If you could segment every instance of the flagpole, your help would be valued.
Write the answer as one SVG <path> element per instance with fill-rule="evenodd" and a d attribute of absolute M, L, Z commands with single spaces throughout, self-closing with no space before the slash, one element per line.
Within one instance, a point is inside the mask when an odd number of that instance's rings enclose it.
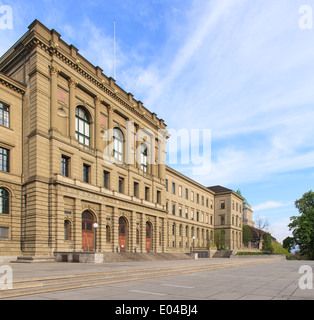
<path fill-rule="evenodd" d="M 115 80 L 115 22 L 116 22 L 114 19 L 114 59 L 113 68 L 114 70 L 113 69 L 114 78 Z"/>

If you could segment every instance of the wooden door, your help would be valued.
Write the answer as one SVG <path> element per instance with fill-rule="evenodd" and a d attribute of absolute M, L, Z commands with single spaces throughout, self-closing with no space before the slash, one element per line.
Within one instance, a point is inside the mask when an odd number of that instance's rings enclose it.
<path fill-rule="evenodd" d="M 94 239 L 93 220 L 93 216 L 88 212 L 84 212 L 82 215 L 82 250 L 85 251 L 93 251 L 94 249 Z"/>
<path fill-rule="evenodd" d="M 119 243 L 121 253 L 126 251 L 126 246 L 127 246 L 126 242 L 127 226 L 125 219 L 121 217 L 119 220 Z"/>
<path fill-rule="evenodd" d="M 146 251 L 149 252 L 151 251 L 151 226 L 149 222 L 146 222 Z"/>

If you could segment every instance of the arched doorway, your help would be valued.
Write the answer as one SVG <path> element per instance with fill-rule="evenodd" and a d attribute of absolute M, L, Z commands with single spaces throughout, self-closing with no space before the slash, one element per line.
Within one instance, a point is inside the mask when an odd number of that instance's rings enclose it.
<path fill-rule="evenodd" d="M 122 217 L 120 217 L 119 220 L 119 244 L 120 250 L 121 252 L 125 252 L 127 248 L 127 224 L 126 220 Z"/>
<path fill-rule="evenodd" d="M 149 252 L 151 251 L 152 247 L 152 228 L 150 223 L 148 222 L 146 222 L 146 251 Z"/>
<path fill-rule="evenodd" d="M 94 220 L 93 219 L 93 215 L 87 211 L 84 211 L 82 215 L 82 250 L 85 251 L 93 251 L 94 249 L 94 231 L 93 224 Z"/>

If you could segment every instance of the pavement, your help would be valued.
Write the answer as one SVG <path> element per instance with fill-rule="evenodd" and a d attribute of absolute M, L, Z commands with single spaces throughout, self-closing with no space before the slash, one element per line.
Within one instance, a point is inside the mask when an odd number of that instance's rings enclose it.
<path fill-rule="evenodd" d="M 161 300 L 165 301 L 178 300 L 188 300 L 193 301 L 200 300 L 314 300 L 314 286 L 312 274 L 314 270 L 314 261 L 298 261 L 256 260 L 249 258 L 234 261 L 219 258 L 213 259 L 132 262 L 94 264 L 72 263 L 7 263 L 8 267 L 12 268 L 13 282 L 13 290 L 0 290 L 0 299 L 7 300 Z M 0 275 L 0 289 L 1 287 L 1 273 Z"/>

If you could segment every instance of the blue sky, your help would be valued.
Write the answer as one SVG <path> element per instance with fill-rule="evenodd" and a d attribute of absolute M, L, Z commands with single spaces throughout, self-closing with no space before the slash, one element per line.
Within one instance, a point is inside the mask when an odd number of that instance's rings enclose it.
<path fill-rule="evenodd" d="M 80 53 L 92 63 L 101 67 L 106 75 L 113 76 L 113 21 L 116 20 L 116 81 L 125 91 L 133 93 L 136 99 L 141 100 L 148 109 L 157 113 L 158 117 L 164 119 L 169 129 L 178 130 L 207 129 L 211 131 L 211 159 L 206 159 L 204 172 L 195 175 L 192 163 L 171 166 L 206 186 L 219 184 L 234 190 L 241 189 L 243 195 L 253 207 L 255 217 L 259 216 L 269 221 L 271 234 L 281 241 L 290 234 L 288 229 L 289 217 L 298 214 L 293 202 L 313 187 L 314 175 L 314 29 L 303 30 L 299 26 L 301 15 L 299 10 L 302 5 L 314 6 L 314 0 L 232 0 L 189 1 L 185 0 L 152 0 L 54 1 L 0 0 L 0 5 L 10 5 L 13 10 L 13 30 L 0 30 L 0 55 L 4 52 L 27 31 L 27 26 L 35 19 L 58 31 L 64 41 L 77 47 Z M 180 154 L 190 146 L 186 141 L 182 141 Z"/>

